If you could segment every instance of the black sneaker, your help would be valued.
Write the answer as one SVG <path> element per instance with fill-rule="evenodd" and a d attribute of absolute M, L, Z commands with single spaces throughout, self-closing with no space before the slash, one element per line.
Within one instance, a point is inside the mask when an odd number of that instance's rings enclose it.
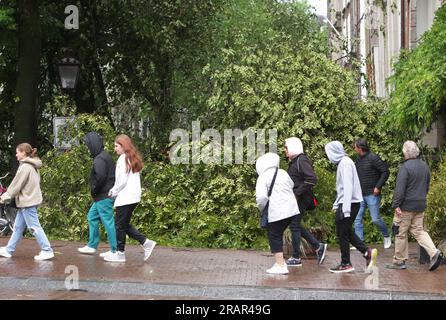
<path fill-rule="evenodd" d="M 287 266 L 292 267 L 301 267 L 302 265 L 301 259 L 299 258 L 290 257 L 286 262 Z"/>
<path fill-rule="evenodd" d="M 330 272 L 335 273 L 345 273 L 352 272 L 355 270 L 351 264 L 342 264 L 342 263 L 337 266 L 329 269 Z"/>
<path fill-rule="evenodd" d="M 402 263 L 397 263 L 387 264 L 386 267 L 388 269 L 403 270 L 407 269 L 407 267 L 405 263 L 404 262 Z"/>
<path fill-rule="evenodd" d="M 316 252 L 318 263 L 320 266 L 323 263 L 326 255 L 327 248 L 327 244 L 321 243 L 318 250 Z"/>
<path fill-rule="evenodd" d="M 437 269 L 440 265 L 442 261 L 441 256 L 441 251 L 439 250 L 437 250 L 437 252 L 434 256 L 431 261 L 431 265 L 430 266 L 429 271 L 433 271 Z"/>

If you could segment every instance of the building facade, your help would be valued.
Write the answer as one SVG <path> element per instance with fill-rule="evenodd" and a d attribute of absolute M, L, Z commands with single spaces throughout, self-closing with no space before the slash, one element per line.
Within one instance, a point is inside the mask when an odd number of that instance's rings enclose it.
<path fill-rule="evenodd" d="M 329 32 L 332 45 L 338 47 L 339 51 L 333 54 L 333 59 L 343 65 L 348 66 L 351 57 L 358 58 L 361 62 L 361 71 L 358 77 L 358 88 L 360 96 L 365 99 L 371 94 L 381 98 L 388 98 L 390 89 L 386 84 L 386 80 L 392 73 L 392 66 L 402 50 L 411 50 L 417 46 L 424 32 L 430 28 L 434 20 L 436 10 L 446 1 L 442 0 L 328 0 L 327 17 L 334 29 Z M 442 142 L 444 133 L 443 120 L 432 125 L 432 130 L 425 135 L 424 142 L 431 147 L 438 147 Z"/>

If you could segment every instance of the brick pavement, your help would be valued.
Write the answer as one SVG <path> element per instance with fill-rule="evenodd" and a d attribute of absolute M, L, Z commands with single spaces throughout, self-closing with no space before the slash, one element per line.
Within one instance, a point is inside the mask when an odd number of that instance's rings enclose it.
<path fill-rule="evenodd" d="M 148 262 L 144 263 L 142 251 L 139 246 L 127 246 L 126 250 L 127 260 L 125 264 L 106 263 L 98 255 L 88 256 L 78 254 L 76 249 L 84 243 L 51 241 L 57 257 L 52 261 L 34 262 L 33 257 L 39 250 L 35 240 L 24 239 L 12 259 L 0 258 L 0 274 L 5 284 L 18 279 L 45 279 L 55 286 L 63 286 L 63 282 L 66 277 L 65 268 L 70 265 L 78 268 L 81 283 L 90 284 L 92 289 L 101 287 L 111 293 L 117 290 L 127 290 L 112 283 L 150 284 L 153 290 L 148 294 L 146 289 L 132 290 L 133 297 L 138 292 L 159 297 L 164 295 L 177 296 L 174 292 L 180 292 L 186 285 L 191 292 L 184 295 L 196 297 L 220 297 L 204 294 L 217 290 L 224 289 L 227 295 L 237 298 L 237 290 L 251 290 L 255 288 L 274 298 L 274 292 L 286 296 L 291 290 L 298 290 L 309 295 L 319 292 L 329 298 L 333 292 L 339 293 L 348 292 L 374 293 L 377 298 L 392 295 L 422 294 L 437 295 L 441 298 L 446 298 L 446 269 L 443 265 L 436 272 L 427 272 L 428 265 L 418 265 L 415 243 L 410 245 L 410 259 L 407 270 L 398 271 L 385 269 L 385 264 L 391 262 L 393 249 L 385 250 L 378 245 L 378 272 L 373 275 L 374 283 L 370 282 L 371 275 L 363 273 L 364 261 L 359 252 L 352 251 L 352 262 L 357 271 L 349 274 L 330 274 L 327 269 L 339 261 L 340 253 L 336 248 L 329 250 L 325 263 L 319 267 L 314 259 L 303 260 L 303 267 L 290 268 L 290 274 L 285 276 L 269 275 L 264 271 L 272 265 L 274 258 L 270 253 L 262 251 L 179 248 L 157 246 Z M 33 286 L 30 281 L 21 283 L 22 290 Z M 100 244 L 99 252 L 108 250 L 107 244 Z M 1 237 L 0 246 L 7 244 L 7 239 Z M 105 284 L 111 284 L 106 289 Z M 250 297 L 257 296 L 250 293 Z"/>

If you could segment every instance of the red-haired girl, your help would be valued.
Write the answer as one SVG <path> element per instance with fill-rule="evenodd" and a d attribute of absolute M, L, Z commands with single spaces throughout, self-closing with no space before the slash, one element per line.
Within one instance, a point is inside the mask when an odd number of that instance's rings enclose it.
<path fill-rule="evenodd" d="M 116 262 L 125 262 L 125 249 L 126 235 L 138 241 L 144 250 L 144 262 L 149 258 L 157 242 L 148 239 L 137 230 L 130 224 L 131 218 L 134 210 L 141 199 L 141 191 L 140 172 L 143 167 L 143 163 L 140 155 L 130 138 L 126 135 L 118 135 L 115 140 L 115 152 L 120 156 L 117 162 L 115 175 L 116 179 L 113 188 L 109 191 L 109 196 L 115 199 L 114 205 L 116 209 L 116 215 L 115 219 L 118 249 L 118 255 L 111 255 L 107 253 L 103 253 L 104 260 Z"/>

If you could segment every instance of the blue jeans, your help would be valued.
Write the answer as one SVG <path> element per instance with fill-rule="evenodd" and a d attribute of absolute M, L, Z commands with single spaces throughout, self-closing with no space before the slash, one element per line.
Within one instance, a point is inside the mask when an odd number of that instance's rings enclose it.
<path fill-rule="evenodd" d="M 373 195 L 364 196 L 363 199 L 364 199 L 360 204 L 360 209 L 354 223 L 354 227 L 356 235 L 364 242 L 363 229 L 363 219 L 366 207 L 367 206 L 370 212 L 373 224 L 375 224 L 380 232 L 382 233 L 385 238 L 390 236 L 386 225 L 379 215 L 379 212 L 381 200 L 381 196 L 377 196 Z"/>
<path fill-rule="evenodd" d="M 14 231 L 10 239 L 6 248 L 7 252 L 11 254 L 15 251 L 18 244 L 21 240 L 26 227 L 28 228 L 35 237 L 42 251 L 53 252 L 52 248 L 44 231 L 40 224 L 37 214 L 37 208 L 35 205 L 34 207 L 20 208 L 17 213 L 14 225 Z"/>

